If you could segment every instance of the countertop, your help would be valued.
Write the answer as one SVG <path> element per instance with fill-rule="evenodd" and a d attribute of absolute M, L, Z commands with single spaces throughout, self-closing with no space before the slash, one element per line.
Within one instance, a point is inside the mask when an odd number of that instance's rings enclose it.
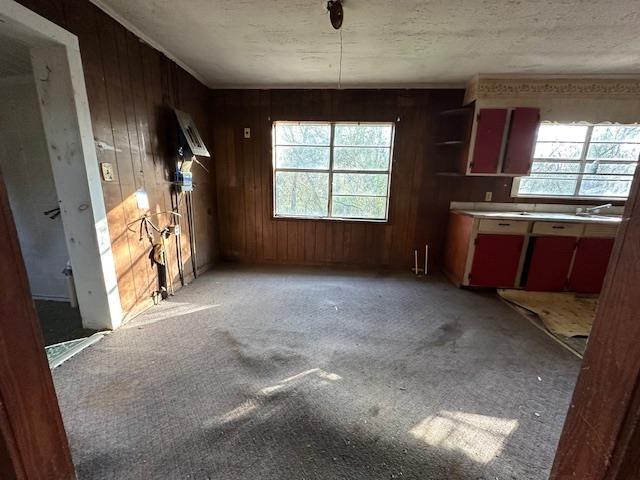
<path fill-rule="evenodd" d="M 565 222 L 613 225 L 618 225 L 622 220 L 622 216 L 616 215 L 595 215 L 583 216 L 566 213 L 538 212 L 500 211 L 461 210 L 451 210 L 459 213 L 477 218 L 508 220 L 535 221 Z"/>

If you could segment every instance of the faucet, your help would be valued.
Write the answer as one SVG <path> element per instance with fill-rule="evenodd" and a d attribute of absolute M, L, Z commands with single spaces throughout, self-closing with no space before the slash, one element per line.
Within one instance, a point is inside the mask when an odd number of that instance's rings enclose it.
<path fill-rule="evenodd" d="M 593 214 L 598 214 L 603 209 L 607 209 L 612 207 L 611 203 L 601 205 L 592 207 L 583 208 L 581 207 L 576 209 L 576 215 L 581 216 L 589 216 Z"/>

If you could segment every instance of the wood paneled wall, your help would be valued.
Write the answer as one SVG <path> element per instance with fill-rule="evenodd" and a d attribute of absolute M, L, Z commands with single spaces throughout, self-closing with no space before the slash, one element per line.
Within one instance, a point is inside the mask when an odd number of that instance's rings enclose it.
<path fill-rule="evenodd" d="M 151 293 L 157 289 L 157 274 L 149 259 L 150 245 L 148 241 L 139 241 L 139 233 L 128 230 L 126 226 L 141 215 L 133 193 L 142 187 L 148 194 L 152 212 L 170 211 L 172 205 L 171 182 L 176 160 L 174 145 L 177 133 L 172 106 L 191 113 L 207 144 L 211 147 L 208 104 L 209 90 L 168 58 L 146 44 L 87 0 L 19 0 L 22 4 L 78 36 L 95 138 L 98 161 L 112 163 L 116 171 L 115 182 L 102 182 L 122 304 L 124 312 L 133 312 L 148 303 Z M 216 255 L 214 187 L 213 177 L 194 165 L 194 212 L 196 219 L 196 239 L 198 247 L 198 270 L 204 270 L 213 262 Z M 183 234 L 181 247 L 185 263 L 185 272 L 188 277 L 193 275 L 189 254 L 189 235 L 186 221 L 181 221 Z M 177 247 L 172 238 L 169 256 L 173 273 L 177 281 Z M 168 224 L 168 216 L 158 218 L 161 225 Z M 180 211 L 185 214 L 186 209 L 183 202 Z"/>
<path fill-rule="evenodd" d="M 436 176 L 438 158 L 444 154 L 435 144 L 440 111 L 461 105 L 464 92 L 459 90 L 237 90 L 213 92 L 211 106 L 217 188 L 221 254 L 225 259 L 261 263 L 328 264 L 366 265 L 397 267 L 410 265 L 413 260 L 413 249 L 423 250 L 426 243 L 430 244 L 432 260 L 439 264 L 442 253 L 450 200 L 482 201 L 485 191 L 492 191 L 494 201 L 510 201 L 511 179 Z M 327 220 L 292 220 L 274 219 L 272 213 L 272 177 L 271 132 L 272 122 L 277 120 L 380 121 L 397 121 L 393 157 L 389 222 L 385 224 Z M 243 127 L 251 127 L 251 139 L 243 138 Z"/>

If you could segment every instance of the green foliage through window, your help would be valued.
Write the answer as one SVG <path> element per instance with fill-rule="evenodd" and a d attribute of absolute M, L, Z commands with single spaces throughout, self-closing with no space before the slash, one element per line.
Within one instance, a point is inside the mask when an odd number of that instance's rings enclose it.
<path fill-rule="evenodd" d="M 530 176 L 519 179 L 518 195 L 525 196 L 627 198 L 640 153 L 640 125 L 566 125 L 545 123 L 540 126 Z"/>
<path fill-rule="evenodd" d="M 290 217 L 335 218 L 371 220 L 387 220 L 392 148 L 394 128 L 393 123 L 361 123 L 275 122 L 273 132 L 274 184 L 275 215 Z"/>

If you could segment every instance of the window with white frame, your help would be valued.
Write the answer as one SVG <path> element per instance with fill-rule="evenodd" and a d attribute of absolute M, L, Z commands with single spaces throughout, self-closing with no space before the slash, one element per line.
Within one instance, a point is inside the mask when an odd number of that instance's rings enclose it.
<path fill-rule="evenodd" d="M 275 217 L 291 217 L 385 221 L 388 217 L 388 210 L 394 123 L 275 122 L 273 128 L 274 211 Z"/>
<path fill-rule="evenodd" d="M 640 125 L 590 125 L 542 123 L 539 128 L 530 176 L 517 179 L 514 183 L 515 196 L 550 197 L 619 198 L 624 200 L 628 195 L 640 152 Z"/>

